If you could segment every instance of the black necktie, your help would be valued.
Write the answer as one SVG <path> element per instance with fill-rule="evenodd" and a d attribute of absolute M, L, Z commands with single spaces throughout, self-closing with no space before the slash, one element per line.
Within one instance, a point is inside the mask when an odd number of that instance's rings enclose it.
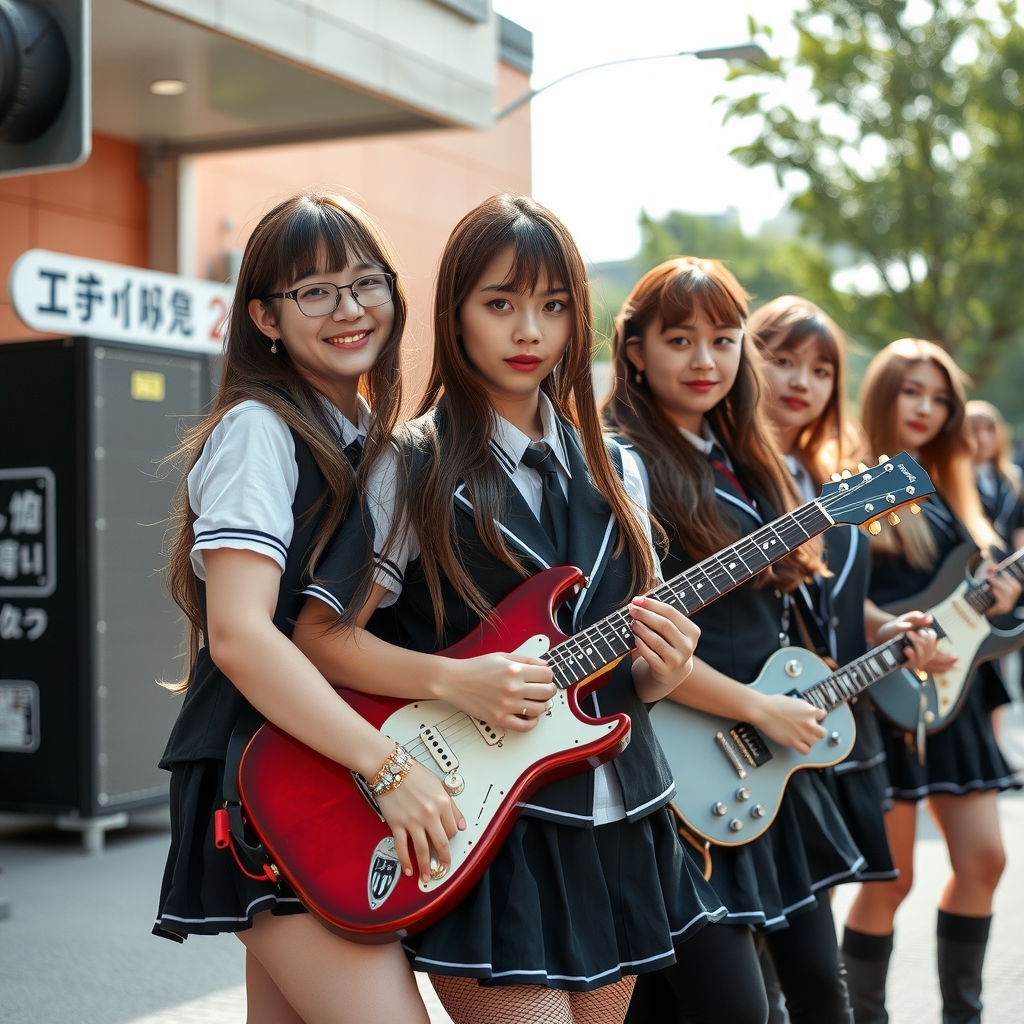
<path fill-rule="evenodd" d="M 541 508 L 540 521 L 553 543 L 560 561 L 564 563 L 568 557 L 568 533 L 569 515 L 568 504 L 559 479 L 557 462 L 552 451 L 546 443 L 536 447 L 527 447 L 521 459 L 522 464 L 537 471 L 541 478 L 543 492 Z"/>
<path fill-rule="evenodd" d="M 343 448 L 343 453 L 350 463 L 353 469 L 358 469 L 362 454 L 363 448 L 363 441 L 358 438 Z"/>

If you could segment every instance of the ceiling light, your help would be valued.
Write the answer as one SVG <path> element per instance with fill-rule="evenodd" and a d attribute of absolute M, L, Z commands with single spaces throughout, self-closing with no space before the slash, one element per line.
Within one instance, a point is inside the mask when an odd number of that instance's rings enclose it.
<path fill-rule="evenodd" d="M 187 90 L 188 85 L 185 81 L 178 79 L 161 79 L 152 82 L 149 87 L 150 92 L 159 96 L 177 96 L 182 94 Z"/>

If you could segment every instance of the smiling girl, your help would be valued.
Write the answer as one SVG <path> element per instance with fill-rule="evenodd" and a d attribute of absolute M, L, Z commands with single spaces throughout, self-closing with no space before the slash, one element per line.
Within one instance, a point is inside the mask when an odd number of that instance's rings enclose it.
<path fill-rule="evenodd" d="M 614 389 L 604 409 L 607 425 L 634 446 L 648 474 L 653 515 L 668 533 L 669 546 L 660 563 L 668 578 L 800 503 L 765 411 L 762 356 L 746 337 L 747 296 L 730 271 L 717 261 L 683 257 L 661 264 L 638 282 L 617 318 L 613 346 Z M 863 861 L 817 772 L 799 772 L 791 779 L 775 822 L 761 838 L 741 847 L 712 847 L 714 885 L 729 910 L 725 923 L 706 930 L 681 950 L 678 965 L 639 979 L 630 1020 L 671 1020 L 681 1012 L 716 1020 L 708 992 L 733 985 L 733 959 L 752 965 L 741 973 L 746 986 L 761 985 L 750 929 L 764 931 L 794 1022 L 846 1022 L 849 1012 L 827 895 L 814 894 L 853 875 Z M 701 710 L 752 723 L 776 741 L 804 752 L 824 735 L 821 712 L 805 702 L 748 690 L 770 654 L 800 640 L 792 592 L 822 569 L 819 545 L 810 542 L 693 617 L 703 631 L 692 674 L 670 698 Z M 714 946 L 727 940 L 738 951 L 727 961 Z"/>
<path fill-rule="evenodd" d="M 289 639 L 311 569 L 337 529 L 360 518 L 349 514 L 366 474 L 388 444 L 401 402 L 400 345 L 406 314 L 405 299 L 385 237 L 365 213 L 339 196 L 310 192 L 281 203 L 260 221 L 246 246 L 231 312 L 222 378 L 213 410 L 182 444 L 187 473 L 180 495 L 169 571 L 172 593 L 188 619 L 189 661 L 184 700 L 160 765 L 170 771 L 171 842 L 154 933 L 183 942 L 188 935 L 236 932 L 246 947 L 248 1024 L 319 1024 L 395 1020 L 427 1022 L 426 1013 L 398 945 L 357 946 L 328 931 L 304 910 L 289 887 L 216 845 L 215 816 L 234 788 L 224 771 L 229 741 L 236 727 L 268 719 L 316 750 L 372 779 L 392 756 L 392 744 L 351 710 Z M 397 834 L 440 846 L 458 828 L 460 815 L 436 777 L 415 766 L 401 787 L 380 792 L 379 808 Z M 368 544 L 356 544 L 345 568 L 349 596 L 369 591 Z"/>
<path fill-rule="evenodd" d="M 424 654 L 440 651 L 465 635 L 525 578 L 551 565 L 574 564 L 588 574 L 587 586 L 561 609 L 561 629 L 572 634 L 628 604 L 636 640 L 636 656 L 617 665 L 606 685 L 582 703 L 589 714 L 626 712 L 632 721 L 631 742 L 612 763 L 551 783 L 532 795 L 481 880 L 446 918 L 405 942 L 415 970 L 428 971 L 449 1015 L 459 1024 L 622 1021 L 636 974 L 673 962 L 675 947 L 725 911 L 680 845 L 665 807 L 675 790 L 645 708 L 678 686 L 689 672 L 697 631 L 677 610 L 641 595 L 657 577 L 643 487 L 633 456 L 603 439 L 591 385 L 591 309 L 584 265 L 569 234 L 553 215 L 526 197 L 497 196 L 480 205 L 457 225 L 442 256 L 436 290 L 434 362 L 419 417 L 399 434 L 398 457 L 376 475 L 370 503 L 380 555 L 375 585 L 361 616 L 380 636 Z M 352 686 L 372 686 L 407 654 L 367 634 L 324 633 L 311 601 L 301 643 L 325 671 Z"/>
<path fill-rule="evenodd" d="M 886 816 L 889 844 L 900 877 L 895 881 L 865 883 L 849 913 L 844 947 L 848 958 L 856 957 L 866 985 L 856 1024 L 874 1024 L 888 1020 L 884 1005 L 886 975 L 892 948 L 894 913 L 911 889 L 918 800 L 924 799 L 947 844 L 953 871 L 940 900 L 937 925 L 939 978 L 943 999 L 943 1020 L 968 1023 L 981 1021 L 981 975 L 991 919 L 992 899 L 1005 863 L 996 802 L 997 792 L 1021 785 L 1007 766 L 994 740 L 984 687 L 976 677 L 961 712 L 946 729 L 928 739 L 926 751 L 917 751 L 914 736 L 882 723 L 893 806 Z M 966 539 L 986 548 L 999 540 L 983 513 L 974 480 L 965 417 L 964 374 L 946 352 L 933 342 L 906 339 L 890 343 L 870 363 L 861 390 L 862 423 L 873 453 L 905 449 L 925 468 L 939 492 L 922 506 L 922 515 L 905 517 L 898 530 L 885 526 L 871 542 L 873 561 L 870 595 L 879 605 L 906 598 L 929 585 L 946 555 Z M 989 615 L 1008 613 L 1020 593 L 1020 585 L 998 576 L 990 581 L 996 602 Z"/>

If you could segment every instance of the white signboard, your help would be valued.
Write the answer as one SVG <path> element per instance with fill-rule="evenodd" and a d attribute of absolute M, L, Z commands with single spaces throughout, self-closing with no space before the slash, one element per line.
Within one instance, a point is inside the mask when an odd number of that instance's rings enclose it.
<path fill-rule="evenodd" d="M 8 286 L 11 301 L 18 316 L 29 327 L 41 332 L 199 351 L 219 355 L 223 349 L 225 324 L 234 291 L 230 286 L 34 248 L 20 255 L 11 269 Z"/>

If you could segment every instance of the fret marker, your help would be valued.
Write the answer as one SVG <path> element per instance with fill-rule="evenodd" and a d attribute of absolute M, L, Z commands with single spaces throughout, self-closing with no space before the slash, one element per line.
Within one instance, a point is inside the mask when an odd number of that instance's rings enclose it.
<path fill-rule="evenodd" d="M 696 589 L 700 589 L 703 587 L 703 583 L 699 583 L 696 585 Z"/>
<path fill-rule="evenodd" d="M 737 563 L 733 562 L 729 564 L 728 568 L 731 570 L 735 568 Z"/>

